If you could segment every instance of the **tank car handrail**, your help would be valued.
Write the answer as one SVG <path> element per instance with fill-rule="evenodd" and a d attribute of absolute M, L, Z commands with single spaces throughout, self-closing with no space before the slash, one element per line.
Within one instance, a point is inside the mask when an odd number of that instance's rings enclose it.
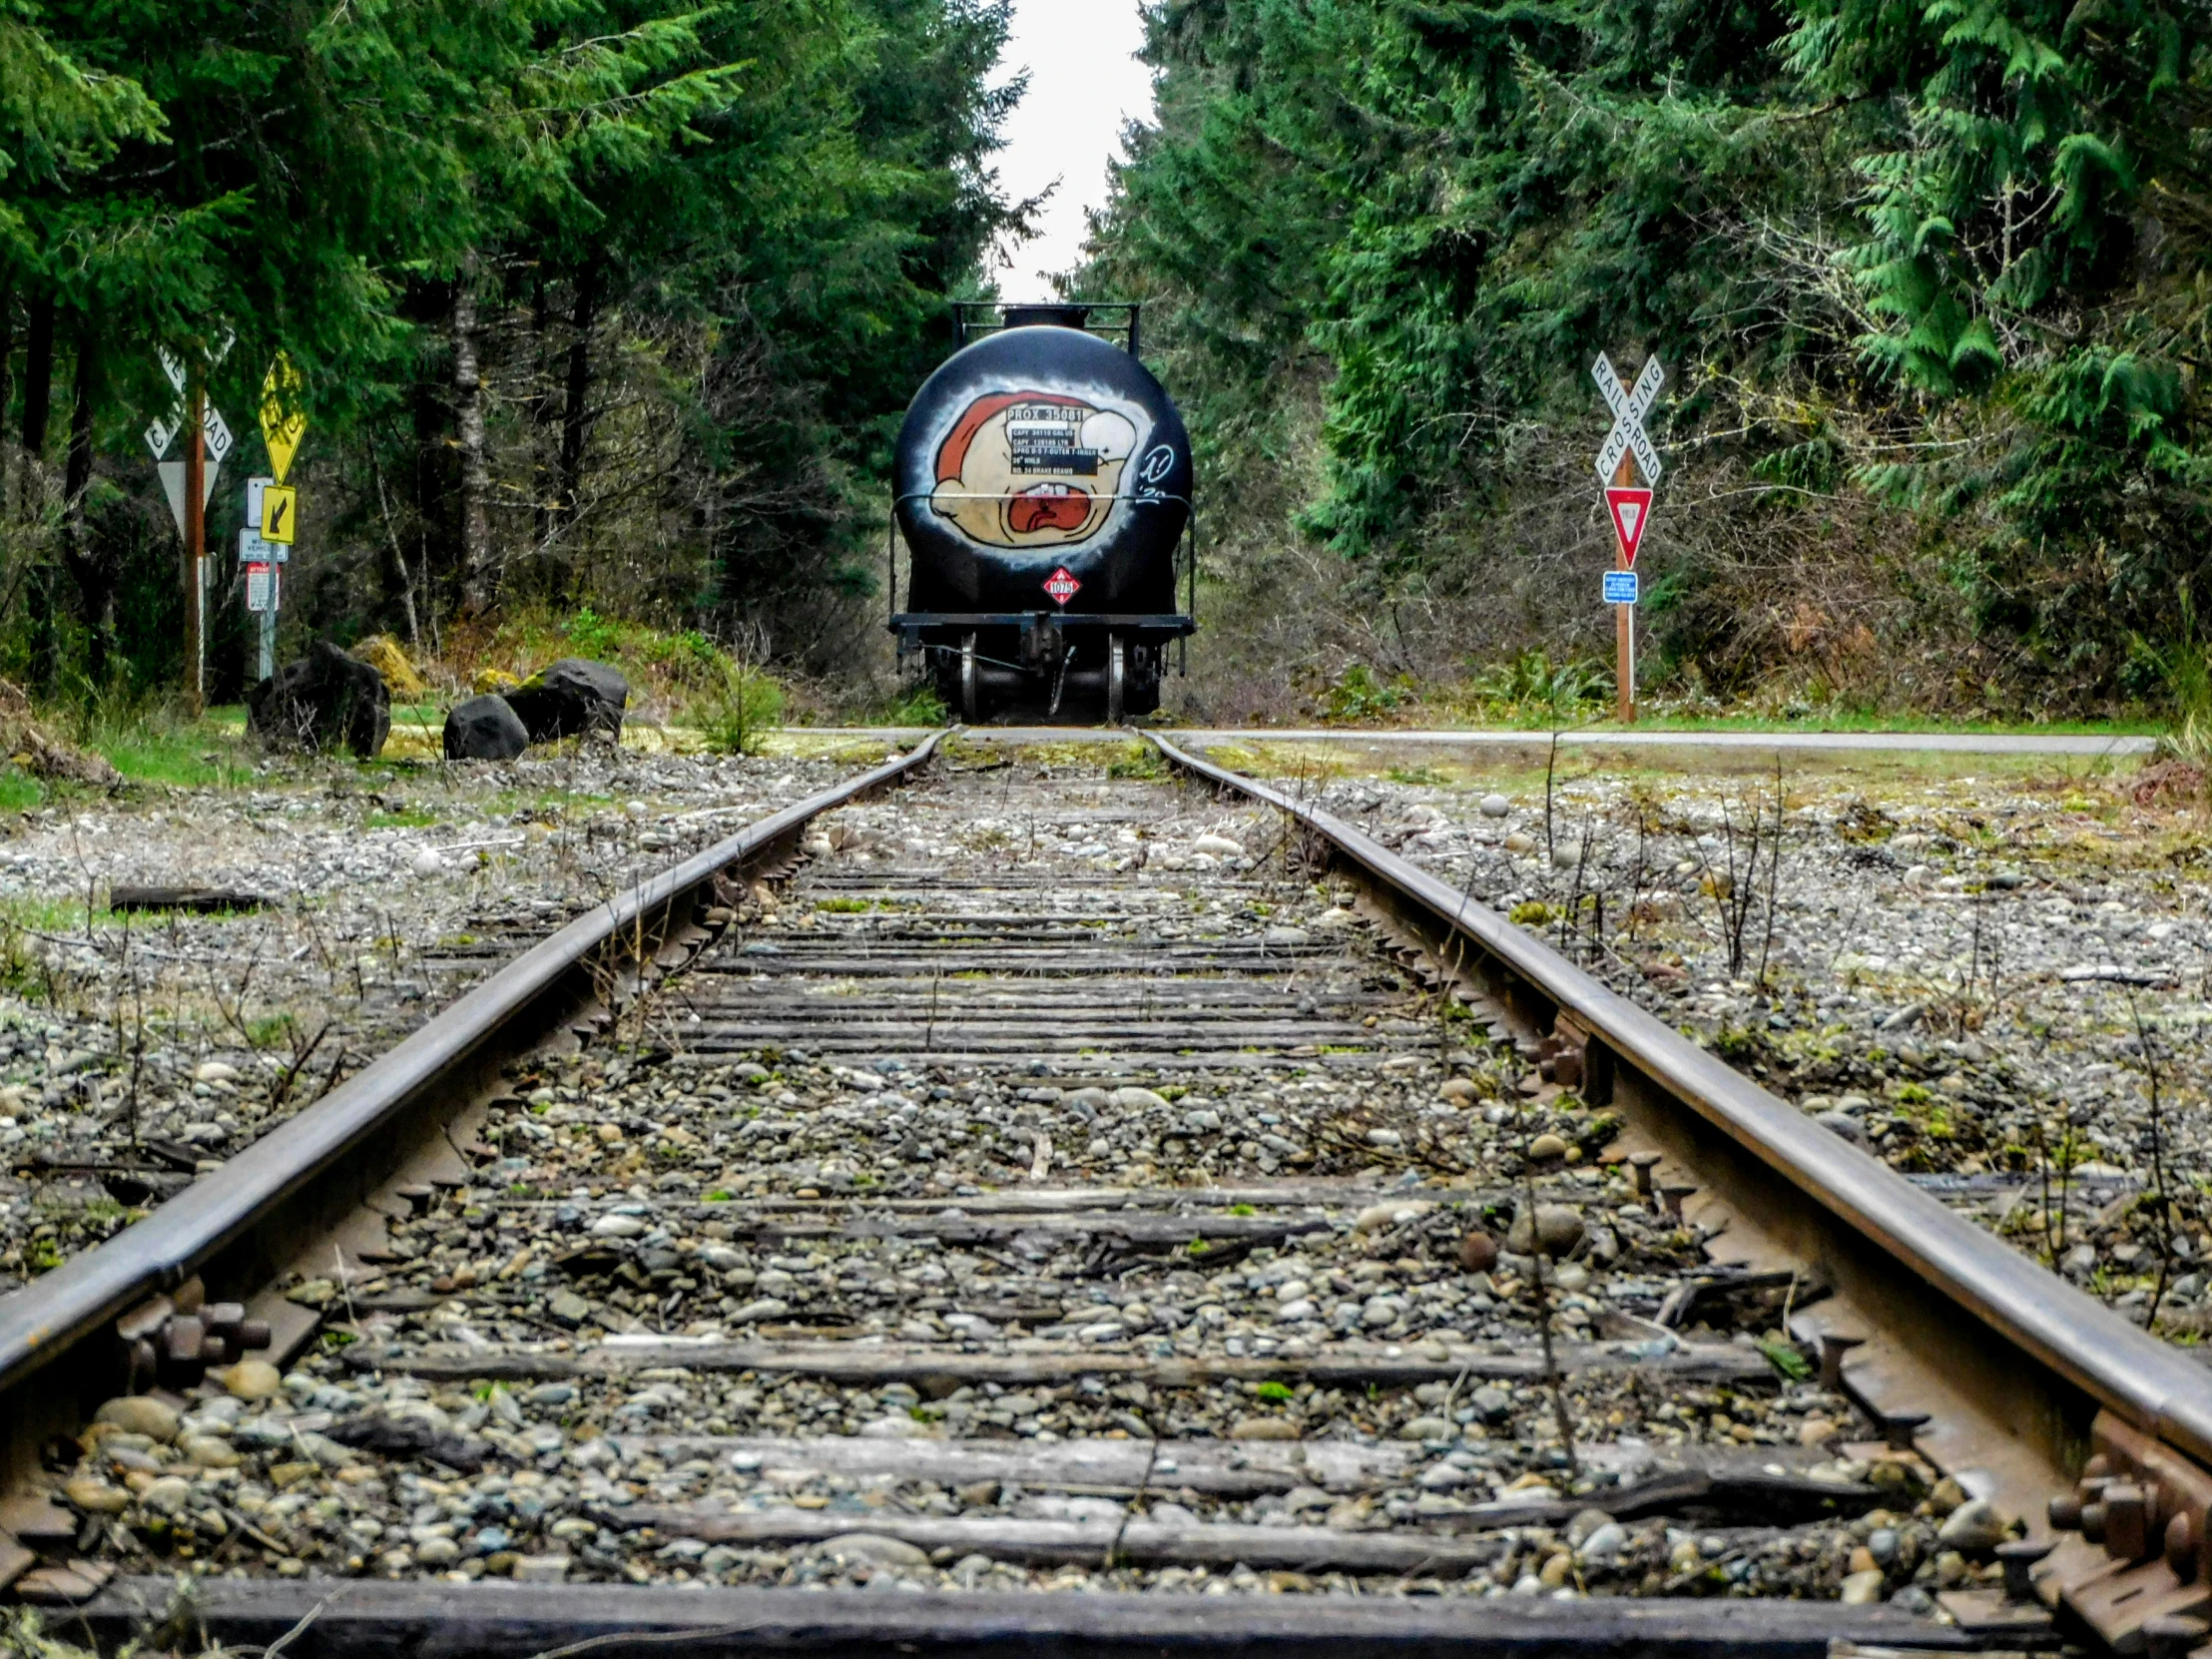
<path fill-rule="evenodd" d="M 1022 498 L 1023 492 L 957 492 L 932 490 L 907 492 L 894 496 L 893 507 L 911 501 L 925 501 L 938 499 L 1011 501 Z M 1091 495 L 1091 500 L 1128 501 L 1138 503 L 1180 503 L 1195 514 L 1195 505 L 1189 496 L 1156 491 L 1145 494 L 1134 495 L 1117 492 L 1110 495 Z"/>
<path fill-rule="evenodd" d="M 1110 338 L 1117 329 L 1124 335 L 1123 349 L 1133 358 L 1141 358 L 1141 318 L 1147 300 L 1088 300 L 1080 299 L 1024 301 L 1000 299 L 950 301 L 948 309 L 955 339 L 962 348 L 974 340 L 1010 330 L 1003 317 L 1009 311 L 1080 310 L 1086 314 L 1080 324 L 1061 324 L 1081 333 Z M 1126 313 L 1118 320 L 1093 321 L 1088 312 L 1115 311 Z M 993 312 L 999 313 L 996 320 L 978 321 L 973 318 Z"/>

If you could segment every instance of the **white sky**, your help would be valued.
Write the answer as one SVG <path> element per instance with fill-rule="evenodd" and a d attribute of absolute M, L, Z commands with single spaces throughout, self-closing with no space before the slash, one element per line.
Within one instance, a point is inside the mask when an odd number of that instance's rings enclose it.
<path fill-rule="evenodd" d="M 1015 201 L 1033 197 L 1058 180 L 1060 187 L 1037 220 L 1042 235 L 1014 250 L 1000 265 L 1001 293 L 1013 300 L 1051 296 L 1041 273 L 1062 273 L 1077 264 L 1086 227 L 1084 209 L 1101 207 L 1106 197 L 1108 162 L 1120 154 L 1120 130 L 1130 118 L 1151 122 L 1154 105 L 1149 69 L 1134 57 L 1144 38 L 1138 0 L 1014 0 L 1012 31 L 1000 67 L 1007 74 L 1029 69 L 1028 93 L 1004 126 L 1005 147 L 995 159 L 1003 190 Z"/>

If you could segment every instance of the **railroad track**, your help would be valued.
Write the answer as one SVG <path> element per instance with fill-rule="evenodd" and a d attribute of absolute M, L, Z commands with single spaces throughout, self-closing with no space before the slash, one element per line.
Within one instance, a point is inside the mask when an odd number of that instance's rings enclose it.
<path fill-rule="evenodd" d="M 1827 1653 L 1831 1645 L 2184 1652 L 2204 1639 L 2212 1375 L 2066 1287 L 1488 913 L 1321 812 L 1153 738 L 1160 767 L 1065 777 L 940 760 L 935 743 L 757 825 L 530 948 L 372 1066 L 121 1235 L 0 1303 L 0 1388 L 8 1458 L 0 1578 L 101 1642 L 216 1640 L 320 1650 L 531 1655 L 571 1643 L 877 1650 L 921 1644 L 1106 1652 L 1276 1644 L 1506 1653 L 1580 1645 L 1672 1653 Z"/>

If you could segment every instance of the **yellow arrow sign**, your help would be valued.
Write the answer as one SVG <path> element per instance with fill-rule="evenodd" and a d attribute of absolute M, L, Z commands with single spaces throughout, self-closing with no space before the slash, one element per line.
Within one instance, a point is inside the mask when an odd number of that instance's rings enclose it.
<path fill-rule="evenodd" d="M 292 487 L 272 484 L 265 487 L 262 492 L 263 512 L 260 534 L 265 541 L 285 545 L 294 544 L 296 524 L 296 490 Z"/>
<path fill-rule="evenodd" d="M 265 379 L 260 420 L 274 475 L 280 482 L 285 478 L 307 422 L 297 410 L 304 383 L 284 352 L 278 351 Z"/>

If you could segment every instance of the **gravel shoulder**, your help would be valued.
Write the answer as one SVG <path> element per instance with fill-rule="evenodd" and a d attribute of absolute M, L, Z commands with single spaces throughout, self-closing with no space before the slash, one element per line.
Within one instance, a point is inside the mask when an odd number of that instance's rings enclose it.
<path fill-rule="evenodd" d="M 1683 771 L 1624 775 L 1561 759 L 1548 796 L 1542 770 L 1438 772 L 1428 766 L 1317 785 L 1322 803 L 1540 936 L 1833 1130 L 1879 1155 L 2136 1319 L 2190 1344 L 2212 1327 L 2206 1294 L 2212 1117 L 2205 1090 L 2209 943 L 2203 810 L 2168 796 L 2161 771 L 1972 766 Z"/>
<path fill-rule="evenodd" d="M 494 766 L 270 762 L 246 788 L 189 791 L 132 785 L 112 793 L 73 792 L 0 825 L 0 1295 L 110 1235 L 321 1094 L 438 1011 L 529 939 L 549 932 L 633 882 L 881 757 L 878 749 L 800 761 L 681 756 L 590 746 L 566 756 Z M 211 914 L 112 910 L 116 886 L 209 886 L 265 897 L 256 907 Z"/>

